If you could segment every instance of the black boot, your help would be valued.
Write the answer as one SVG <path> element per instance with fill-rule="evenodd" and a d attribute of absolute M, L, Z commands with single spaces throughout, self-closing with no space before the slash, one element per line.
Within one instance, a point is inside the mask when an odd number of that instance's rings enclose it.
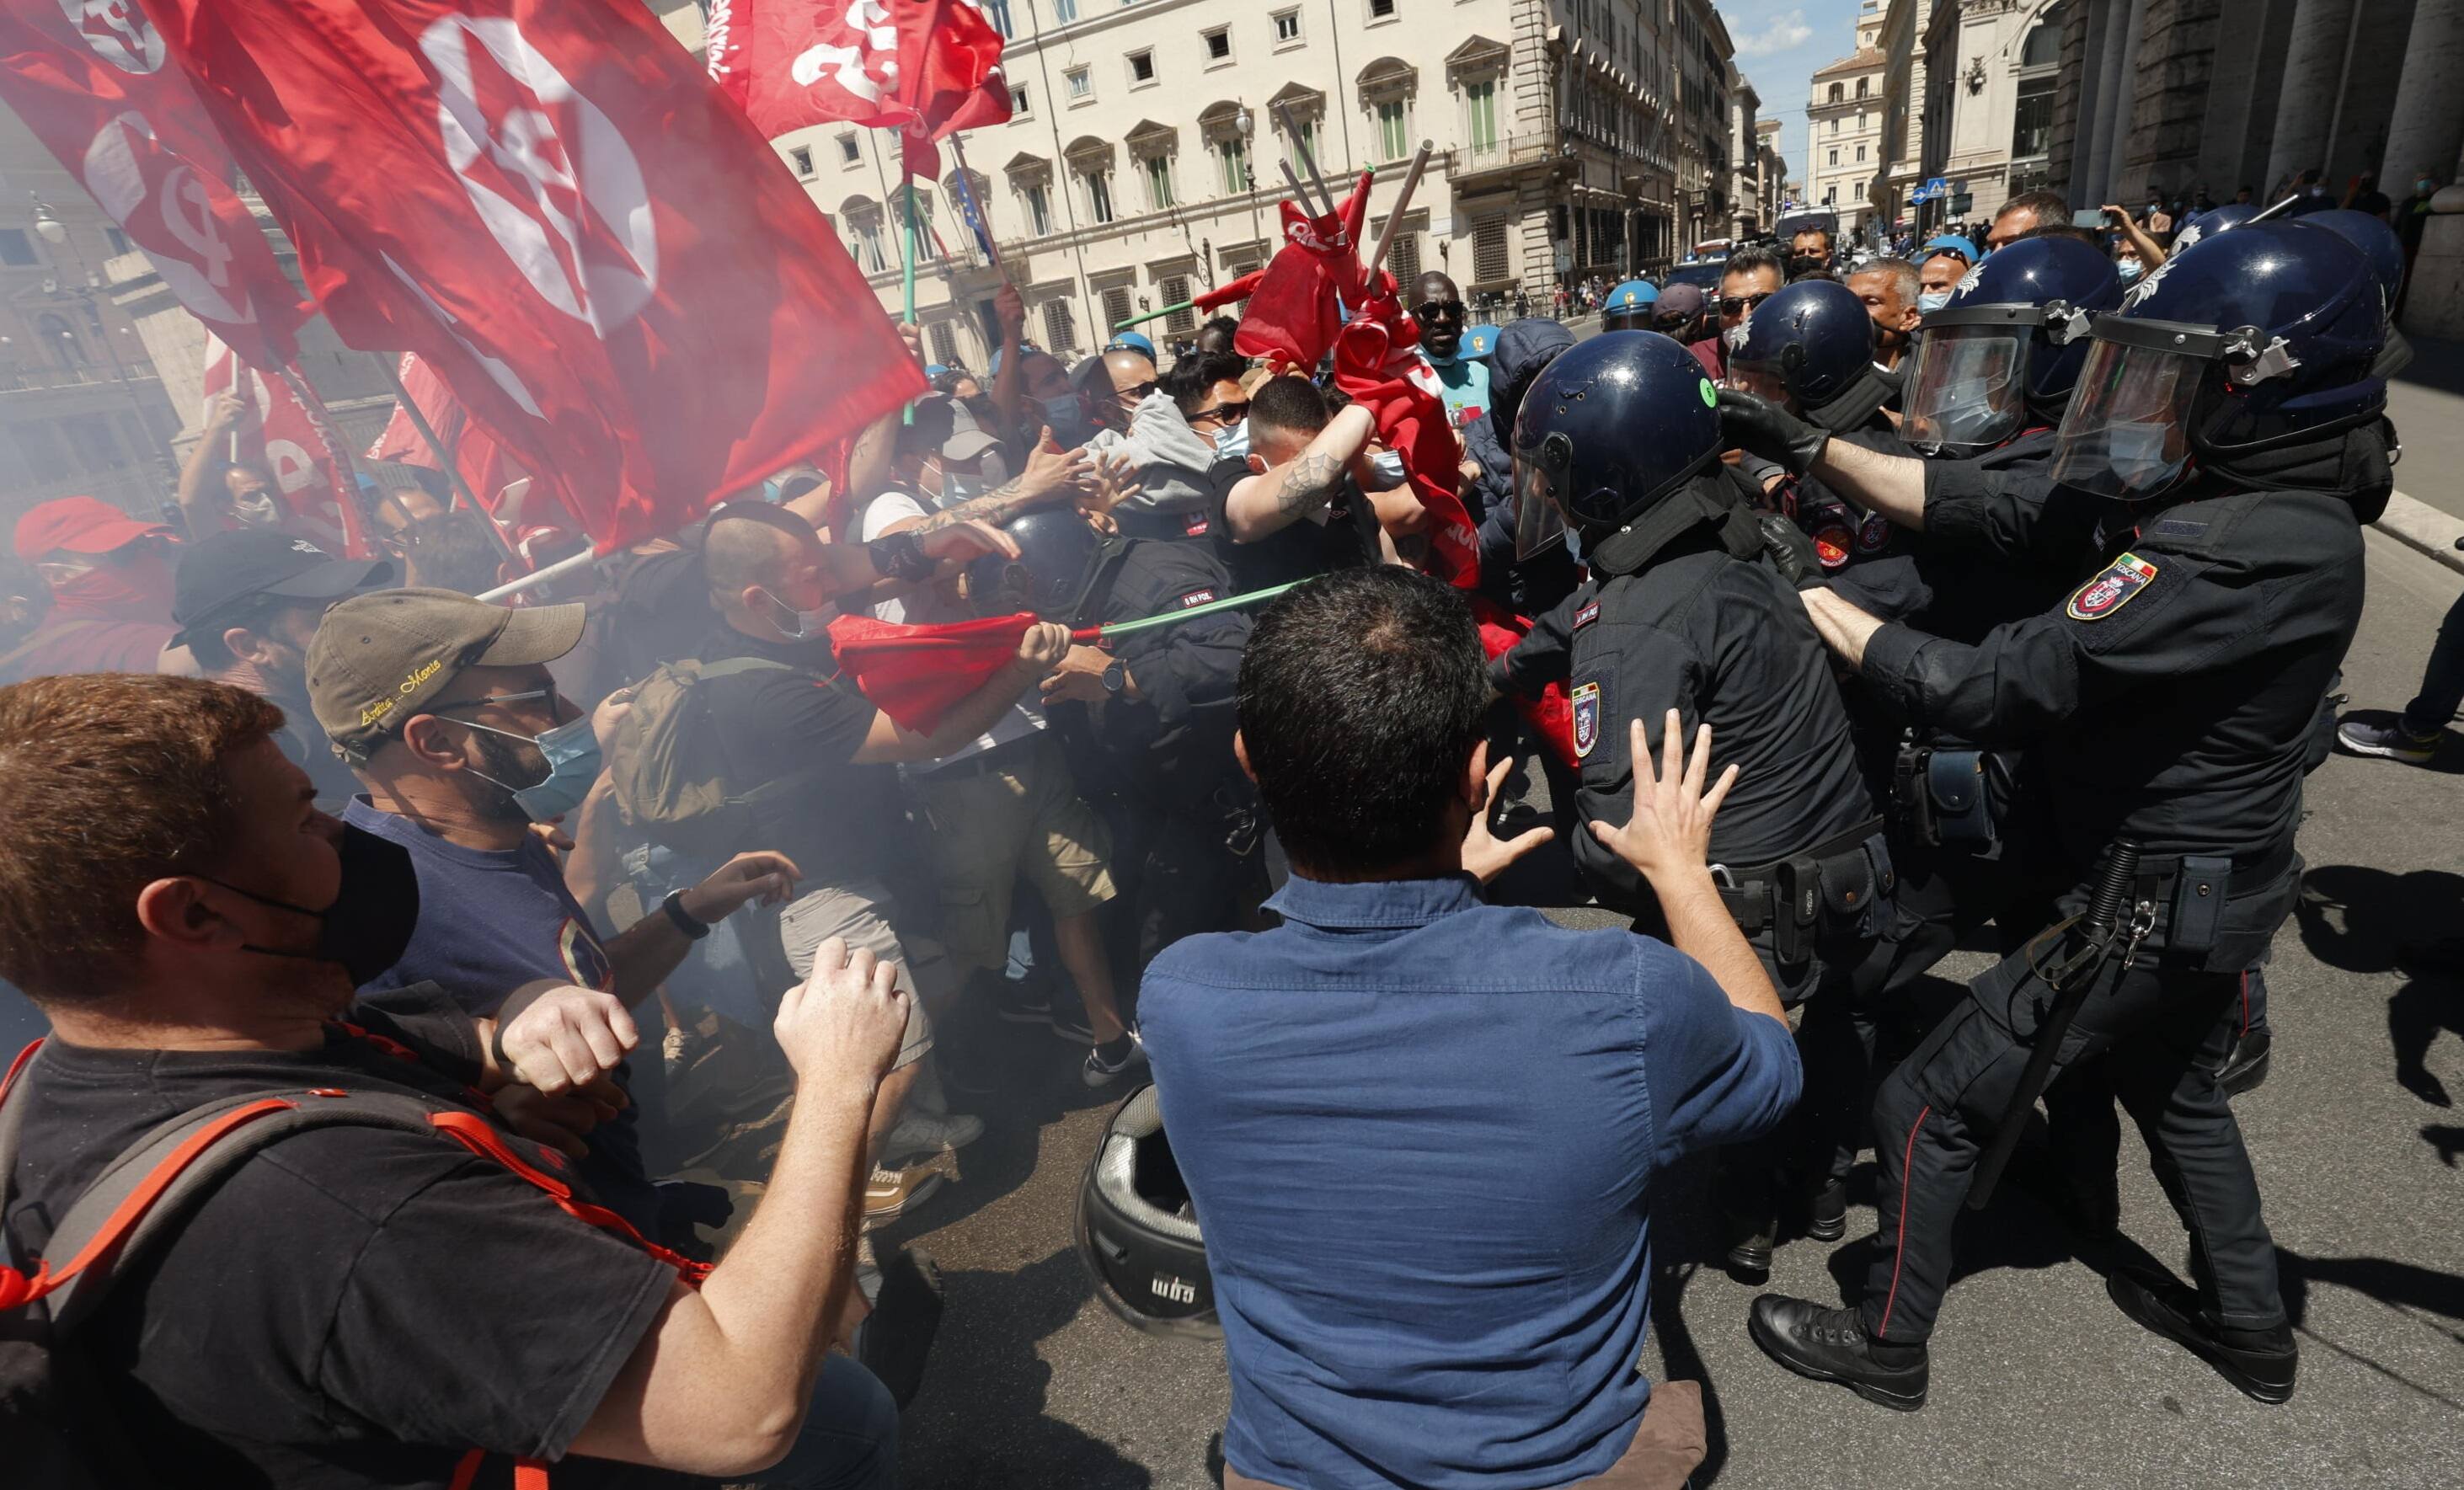
<path fill-rule="evenodd" d="M 1757 1164 L 1738 1164 L 1722 1175 L 1719 1209 L 1729 1243 L 1725 1255 L 1726 1267 L 1736 1281 L 1750 1284 L 1768 1281 L 1778 1229 L 1774 1185 L 1769 1172 Z"/>
<path fill-rule="evenodd" d="M 2298 1368 L 2298 1348 L 2288 1324 L 2265 1330 L 2231 1328 L 2210 1324 L 2201 1313 L 2197 1292 L 2177 1282 L 2144 1281 L 2117 1272 L 2108 1277 L 2108 1294 L 2123 1311 L 2150 1331 L 2169 1338 L 2209 1362 L 2233 1386 L 2257 1401 L 2273 1404 L 2286 1402 L 2294 1391 Z"/>
<path fill-rule="evenodd" d="M 1844 1384 L 1863 1398 L 1901 1412 L 1915 1412 L 1924 1406 L 1927 1392 L 1928 1358 L 1925 1345 L 1896 1346 L 1869 1341 L 1857 1308 L 1823 1308 L 1808 1301 L 1769 1294 L 1756 1298 L 1749 1312 L 1749 1333 L 1756 1344 L 1775 1361 L 1803 1377 Z"/>
<path fill-rule="evenodd" d="M 2268 1026 L 2262 1025 L 2246 1032 L 2240 1037 L 2231 1057 L 2217 1073 L 2219 1083 L 2228 1096 L 2236 1096 L 2255 1089 L 2264 1082 L 2268 1074 L 2272 1051 L 2272 1035 Z"/>
<path fill-rule="evenodd" d="M 1812 1195 L 1807 1230 L 1808 1238 L 1826 1242 L 1837 1241 L 1844 1238 L 1846 1227 L 1846 1201 L 1844 1181 L 1826 1178 Z"/>

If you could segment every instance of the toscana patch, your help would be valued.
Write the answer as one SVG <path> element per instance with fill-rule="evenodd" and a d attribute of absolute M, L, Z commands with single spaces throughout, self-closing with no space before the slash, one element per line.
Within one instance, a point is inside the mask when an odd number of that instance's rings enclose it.
<path fill-rule="evenodd" d="M 2121 608 L 2151 582 L 2159 572 L 2158 566 L 2126 552 L 2075 593 L 2066 604 L 2066 613 L 2073 619 L 2086 623 L 2105 618 Z"/>
<path fill-rule="evenodd" d="M 1587 758 L 1598 742 L 1600 718 L 1600 690 L 1596 683 L 1586 682 L 1575 686 L 1571 695 L 1573 737 L 1576 757 Z"/>

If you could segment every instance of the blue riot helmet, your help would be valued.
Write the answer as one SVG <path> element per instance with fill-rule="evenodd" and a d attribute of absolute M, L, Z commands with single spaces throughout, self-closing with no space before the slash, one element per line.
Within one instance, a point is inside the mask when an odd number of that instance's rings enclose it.
<path fill-rule="evenodd" d="M 2060 431 L 2052 473 L 2056 480 L 2094 494 L 2134 501 L 2159 496 L 2180 483 L 2194 468 L 2320 441 L 2376 421 L 2384 415 L 2387 388 L 2372 367 L 2384 345 L 2386 324 L 2381 292 L 2360 252 L 2336 233 L 2288 222 L 2261 221 L 2210 237 L 2169 257 L 2131 288 L 2118 312 L 2095 318 L 2088 355 Z"/>
<path fill-rule="evenodd" d="M 2390 318 L 2385 345 L 2373 372 L 2380 379 L 2391 379 L 2413 361 L 2413 349 L 2390 319 L 2407 271 L 2403 243 L 2393 228 L 2376 216 L 2346 208 L 2331 208 L 2296 219 L 2303 227 L 2328 229 L 2353 245 L 2364 256 L 2380 286 Z"/>
<path fill-rule="evenodd" d="M 1873 374 L 1875 327 L 1863 301 L 1840 281 L 1811 278 L 1786 286 L 1751 311 L 1747 319 L 1727 333 L 1727 365 L 1734 384 L 1793 407 L 1804 417 L 1836 431 L 1856 428 L 1871 418 L 1890 396 L 1891 388 Z"/>
<path fill-rule="evenodd" d="M 1571 526 L 1585 546 L 1644 521 L 1716 461 L 1722 448 L 1716 388 L 1687 348 L 1658 332 L 1620 331 L 1597 336 L 1574 344 L 1547 364 L 1524 393 L 1512 430 L 1519 559 L 1543 551 Z M 1707 513 L 1673 516 L 1681 531 Z"/>
<path fill-rule="evenodd" d="M 2192 218 L 2180 228 L 2168 252 L 2178 253 L 2207 237 L 2245 224 L 2262 209 L 2255 204 L 2230 203 L 2212 208 Z"/>
<path fill-rule="evenodd" d="M 2118 307 L 2123 296 L 2114 264 L 2094 247 L 2075 238 L 2050 236 L 2010 243 L 1967 272 L 1946 306 L 1925 316 L 1903 404 L 1903 439 L 1930 454 L 1963 459 L 2004 445 L 2033 425 L 2057 425 L 2088 353 L 2089 318 Z"/>
<path fill-rule="evenodd" d="M 1042 621 L 1074 623 L 1106 560 L 1119 544 L 1099 536 L 1076 509 L 1066 506 L 1030 511 L 1002 525 L 1021 552 L 1016 559 L 996 553 L 983 555 L 966 566 L 968 603 L 980 616 L 1009 615 L 1031 610 Z"/>
<path fill-rule="evenodd" d="M 1603 306 L 1601 330 L 1606 331 L 1652 329 L 1659 294 L 1657 288 L 1645 280 L 1636 279 L 1619 284 L 1611 291 Z"/>

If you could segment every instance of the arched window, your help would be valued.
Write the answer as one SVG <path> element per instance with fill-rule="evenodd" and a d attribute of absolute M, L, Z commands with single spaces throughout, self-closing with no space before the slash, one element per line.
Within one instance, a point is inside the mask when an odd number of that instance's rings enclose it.
<path fill-rule="evenodd" d="M 1869 97 L 1870 87 L 1870 79 L 1864 78 L 1859 78 L 1856 85 L 1856 97 L 1860 99 Z"/>
<path fill-rule="evenodd" d="M 1827 101 L 1836 103 L 1843 100 L 1844 95 L 1842 83 L 1833 82 L 1828 89 Z"/>
<path fill-rule="evenodd" d="M 2057 65 L 2061 41 L 2059 24 L 2050 19 L 2038 21 L 2030 31 L 2022 45 L 2020 63 L 2022 68 Z"/>

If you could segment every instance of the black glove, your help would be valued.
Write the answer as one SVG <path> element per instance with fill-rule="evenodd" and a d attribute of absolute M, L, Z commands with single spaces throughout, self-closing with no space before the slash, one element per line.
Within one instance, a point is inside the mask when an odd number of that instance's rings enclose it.
<path fill-rule="evenodd" d="M 1724 441 L 1731 447 L 1779 465 L 1794 475 L 1805 475 L 1821 456 L 1831 432 L 1800 420 L 1774 404 L 1749 393 L 1727 388 L 1718 393 L 1718 410 Z"/>
<path fill-rule="evenodd" d="M 1798 591 L 1820 587 L 1828 581 L 1814 540 L 1793 521 L 1777 514 L 1763 514 L 1755 519 L 1766 553 L 1778 574 Z"/>

